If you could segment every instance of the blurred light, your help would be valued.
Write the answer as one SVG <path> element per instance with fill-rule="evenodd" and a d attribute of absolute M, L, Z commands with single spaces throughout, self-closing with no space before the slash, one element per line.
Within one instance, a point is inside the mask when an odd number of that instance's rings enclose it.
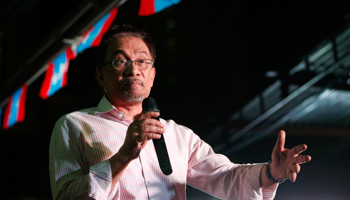
<path fill-rule="evenodd" d="M 314 53 L 310 55 L 308 59 L 310 63 L 313 63 L 315 61 L 327 52 L 331 50 L 333 46 L 331 42 L 327 43 L 326 45 L 324 45 L 320 48 Z"/>
<path fill-rule="evenodd" d="M 350 79 L 347 79 L 346 83 L 349 85 L 350 85 Z"/>
<path fill-rule="evenodd" d="M 292 69 L 289 71 L 289 75 L 291 75 L 291 76 L 300 71 L 303 71 L 307 69 L 306 64 L 306 63 L 307 62 L 303 61 L 301 62 Z"/>
<path fill-rule="evenodd" d="M 308 113 L 316 109 L 316 105 L 314 104 L 313 104 L 309 105 L 309 106 L 305 108 L 304 112 Z"/>
<path fill-rule="evenodd" d="M 270 78 L 274 78 L 278 76 L 278 73 L 279 72 L 270 70 L 266 72 L 265 75 L 266 77 Z"/>

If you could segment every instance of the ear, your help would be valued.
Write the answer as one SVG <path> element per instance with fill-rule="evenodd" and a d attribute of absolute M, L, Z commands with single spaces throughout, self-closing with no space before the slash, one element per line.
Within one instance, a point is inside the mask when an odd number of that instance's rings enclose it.
<path fill-rule="evenodd" d="M 153 85 L 156 73 L 156 69 L 153 67 L 151 70 L 151 80 L 152 82 L 151 87 L 153 87 Z"/>
<path fill-rule="evenodd" d="M 95 75 L 96 79 L 98 83 L 101 87 L 105 87 L 105 83 L 103 71 L 102 69 L 96 68 Z"/>

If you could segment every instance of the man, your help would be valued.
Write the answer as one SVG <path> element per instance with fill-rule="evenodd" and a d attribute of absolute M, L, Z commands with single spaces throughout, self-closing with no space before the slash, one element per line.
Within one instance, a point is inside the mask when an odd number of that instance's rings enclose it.
<path fill-rule="evenodd" d="M 271 163 L 241 165 L 232 163 L 223 155 L 215 154 L 210 146 L 203 141 L 188 128 L 177 124 L 171 120 L 166 121 L 161 118 L 159 122 L 151 117 L 159 117 L 159 113 L 152 111 L 142 113 L 142 100 L 149 95 L 156 73 L 154 65 L 156 54 L 153 44 L 147 34 L 129 25 L 127 26 L 115 26 L 105 34 L 101 42 L 99 52 L 99 62 L 96 71 L 96 78 L 100 86 L 104 88 L 105 94 L 97 107 L 86 109 L 68 114 L 59 119 L 54 128 L 50 145 L 50 176 L 53 199 L 185 199 L 186 183 L 221 199 L 273 199 L 279 182 L 288 178 L 294 182 L 300 169 L 300 164 L 311 160 L 311 156 L 299 155 L 302 151 L 306 150 L 306 145 L 299 145 L 289 150 L 284 148 L 285 133 L 281 130 L 272 153 Z M 153 144 L 150 140 L 160 138 L 164 134 L 173 171 L 172 175 L 167 176 L 162 173 L 159 166 Z"/>

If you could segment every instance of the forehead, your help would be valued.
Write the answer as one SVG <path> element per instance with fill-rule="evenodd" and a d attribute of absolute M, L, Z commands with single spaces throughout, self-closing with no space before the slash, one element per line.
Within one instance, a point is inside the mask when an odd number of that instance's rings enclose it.
<path fill-rule="evenodd" d="M 140 54 L 145 54 L 145 55 L 150 57 L 150 52 L 146 44 L 139 38 L 132 36 L 124 36 L 113 41 L 108 45 L 107 52 L 107 57 L 114 56 L 120 53 L 128 55 L 128 56 Z"/>

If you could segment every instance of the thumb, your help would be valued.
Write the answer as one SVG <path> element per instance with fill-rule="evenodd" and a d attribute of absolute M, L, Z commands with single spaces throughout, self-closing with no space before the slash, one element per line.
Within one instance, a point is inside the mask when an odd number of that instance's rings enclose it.
<path fill-rule="evenodd" d="M 284 149 L 285 144 L 285 140 L 286 136 L 285 131 L 281 130 L 278 135 L 278 136 L 274 149 L 278 151 L 283 151 Z"/>

